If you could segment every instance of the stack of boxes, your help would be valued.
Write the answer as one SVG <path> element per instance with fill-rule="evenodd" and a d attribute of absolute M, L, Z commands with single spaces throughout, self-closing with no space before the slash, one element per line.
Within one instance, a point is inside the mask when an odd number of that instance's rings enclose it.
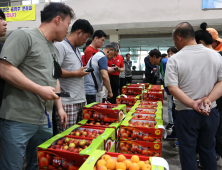
<path fill-rule="evenodd" d="M 107 157 L 111 157 L 116 160 L 119 155 L 124 155 L 127 160 L 131 160 L 132 154 L 137 155 L 141 161 L 147 161 L 151 164 L 150 169 L 163 170 L 164 168 L 169 169 L 167 162 L 161 157 L 163 128 L 161 128 L 163 123 L 162 118 L 162 101 L 152 100 L 141 100 L 143 97 L 144 91 L 149 90 L 147 84 L 133 84 L 123 87 L 124 94 L 116 98 L 117 104 L 91 103 L 83 108 L 83 115 L 84 119 L 62 133 L 55 136 L 39 146 L 38 149 L 38 153 L 39 169 L 53 169 L 76 170 L 78 169 L 83 170 L 98 170 L 97 164 L 99 159 L 104 159 Z M 127 113 L 127 107 L 129 107 Z"/>

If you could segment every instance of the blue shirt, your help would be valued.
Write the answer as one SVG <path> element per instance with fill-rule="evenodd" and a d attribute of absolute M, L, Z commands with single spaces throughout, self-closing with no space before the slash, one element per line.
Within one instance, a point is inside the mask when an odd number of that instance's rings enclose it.
<path fill-rule="evenodd" d="M 145 69 L 145 74 L 153 74 L 151 73 L 153 70 L 153 68 L 157 68 L 157 66 L 151 64 L 150 59 L 149 61 L 149 56 L 147 56 L 147 58 L 146 56 L 144 60 L 146 68 Z"/>
<path fill-rule="evenodd" d="M 168 58 L 161 58 L 160 63 L 160 71 L 164 82 L 165 79 L 165 75 L 166 65 L 167 64 Z M 165 87 L 165 82 L 164 84 L 164 88 L 167 94 L 170 95 L 171 95 L 167 87 Z"/>
<path fill-rule="evenodd" d="M 87 64 L 87 68 L 91 67 L 90 66 L 90 60 L 92 64 L 92 66 L 94 69 L 93 73 L 94 73 L 98 86 L 99 91 L 100 90 L 103 84 L 103 82 L 102 75 L 100 71 L 103 69 L 108 71 L 108 60 L 103 51 L 99 51 L 92 57 L 90 59 Z M 84 81 L 85 91 L 86 95 L 94 95 L 98 92 L 97 91 L 95 87 L 95 84 L 92 77 L 91 72 L 84 77 Z"/>

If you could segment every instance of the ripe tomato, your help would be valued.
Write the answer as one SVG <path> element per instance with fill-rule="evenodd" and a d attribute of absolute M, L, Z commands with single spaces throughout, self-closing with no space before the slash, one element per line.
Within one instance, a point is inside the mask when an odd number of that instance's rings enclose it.
<path fill-rule="evenodd" d="M 57 157 L 55 157 L 52 162 L 52 163 L 57 169 L 61 164 L 61 160 Z"/>
<path fill-rule="evenodd" d="M 39 165 L 44 167 L 48 167 L 49 163 L 48 159 L 44 157 L 41 157 L 39 161 Z"/>

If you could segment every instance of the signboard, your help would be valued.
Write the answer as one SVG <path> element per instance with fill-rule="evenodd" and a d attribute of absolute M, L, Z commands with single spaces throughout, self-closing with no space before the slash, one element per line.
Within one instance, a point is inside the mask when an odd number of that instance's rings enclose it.
<path fill-rule="evenodd" d="M 1 9 L 4 13 L 6 17 L 6 22 L 15 21 L 20 21 L 35 20 L 36 18 L 36 6 L 34 5 L 23 5 L 19 6 L 12 6 L 4 7 L 0 7 Z"/>
<path fill-rule="evenodd" d="M 222 8 L 222 0 L 202 0 L 202 9 L 213 9 Z"/>

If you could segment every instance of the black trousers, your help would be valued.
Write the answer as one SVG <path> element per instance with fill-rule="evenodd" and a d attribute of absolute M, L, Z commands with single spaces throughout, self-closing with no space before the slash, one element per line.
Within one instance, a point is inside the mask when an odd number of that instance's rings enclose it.
<path fill-rule="evenodd" d="M 126 84 L 131 83 L 132 83 L 132 75 L 131 77 L 127 77 L 125 78 L 126 80 Z"/>
<path fill-rule="evenodd" d="M 119 91 L 121 95 L 122 93 L 122 87 L 126 85 L 126 79 L 124 78 L 119 78 L 120 82 L 120 88 Z"/>
<path fill-rule="evenodd" d="M 96 102 L 96 95 L 86 95 L 87 105 L 91 103 Z"/>
<path fill-rule="evenodd" d="M 113 104 L 116 104 L 116 98 L 119 94 L 119 90 L 120 84 L 119 75 L 111 75 L 109 76 L 110 78 L 110 82 L 112 90 L 113 96 L 112 98 L 108 99 L 109 102 Z"/>
<path fill-rule="evenodd" d="M 152 84 L 153 82 L 154 74 L 145 74 L 146 79 L 146 83 L 148 83 Z"/>
<path fill-rule="evenodd" d="M 217 170 L 217 164 L 215 148 L 216 141 L 215 140 L 215 136 L 219 123 L 219 118 L 220 116 L 218 110 L 215 108 L 213 108 L 210 113 L 209 116 L 205 116 L 193 110 L 188 110 L 176 111 L 176 119 L 174 123 L 177 136 L 179 143 L 179 149 L 180 159 L 182 170 L 197 170 L 196 152 L 196 148 L 199 150 L 200 163 L 204 170 Z"/>

